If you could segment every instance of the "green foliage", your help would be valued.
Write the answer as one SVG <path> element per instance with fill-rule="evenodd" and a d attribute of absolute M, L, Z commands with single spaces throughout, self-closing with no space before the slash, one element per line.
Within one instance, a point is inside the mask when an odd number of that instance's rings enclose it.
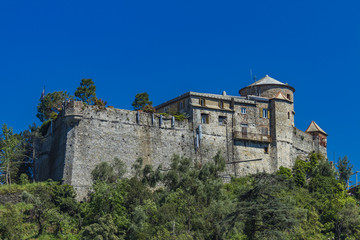
<path fill-rule="evenodd" d="M 92 79 L 82 79 L 80 85 L 75 92 L 75 97 L 79 100 L 87 104 L 92 105 L 94 104 L 97 99 L 96 96 L 96 87 L 93 82 Z"/>
<path fill-rule="evenodd" d="M 142 109 L 144 112 L 151 113 L 155 113 L 156 111 L 156 109 L 150 105 L 147 105 L 142 108 Z"/>
<path fill-rule="evenodd" d="M 326 161 L 322 155 L 317 153 L 312 153 L 306 161 L 300 159 L 296 159 L 293 169 L 294 180 L 297 186 L 304 187 L 307 182 L 308 179 L 317 174 L 318 170 L 318 167 L 320 162 L 324 162 Z"/>
<path fill-rule="evenodd" d="M 294 180 L 297 186 L 301 187 L 305 186 L 306 182 L 306 175 L 308 167 L 308 163 L 300 159 L 296 159 L 295 164 L 293 168 L 293 170 Z"/>
<path fill-rule="evenodd" d="M 99 218 L 96 222 L 86 227 L 85 228 L 82 234 L 82 239 L 87 240 L 117 240 L 121 239 L 121 238 L 117 236 L 118 232 L 117 227 L 115 223 L 112 218 L 113 217 L 109 214 Z"/>
<path fill-rule="evenodd" d="M 149 101 L 149 97 L 148 93 L 144 92 L 145 93 L 140 93 L 136 94 L 135 99 L 132 104 L 134 110 L 142 110 L 147 106 L 152 106 L 152 101 Z"/>
<path fill-rule="evenodd" d="M 33 192 L 37 189 L 42 188 L 40 187 L 44 187 L 48 184 L 45 182 L 40 182 L 38 183 L 31 183 L 23 185 L 14 184 L 8 185 L 0 185 L 0 194 L 5 194 L 20 193 L 24 191 Z"/>
<path fill-rule="evenodd" d="M 19 180 L 19 184 L 22 185 L 29 184 L 29 180 L 27 175 L 23 173 L 22 175 L 21 173 Z"/>
<path fill-rule="evenodd" d="M 228 228 L 230 232 L 240 231 L 244 234 L 247 235 L 249 239 L 286 239 L 288 234 L 290 234 L 301 219 L 302 216 L 298 214 L 298 210 L 293 202 L 289 202 L 286 198 L 280 194 L 281 190 L 288 190 L 287 182 L 285 182 L 280 178 L 267 174 L 263 173 L 255 176 L 254 179 L 253 188 L 238 196 L 238 201 L 235 212 L 229 216 L 225 221 L 229 223 L 228 226 L 237 226 L 237 229 Z"/>
<path fill-rule="evenodd" d="M 19 178 L 19 182 L 20 184 L 20 180 L 21 174 L 26 174 L 29 180 L 32 180 L 35 174 L 35 159 L 39 156 L 38 147 L 43 139 L 38 127 L 34 122 L 33 124 L 28 127 L 25 131 L 21 132 L 21 136 L 23 140 L 24 154 L 21 162 L 19 168 L 19 172 L 18 170 L 17 177 Z"/>
<path fill-rule="evenodd" d="M 0 186 L 0 194 L 14 193 L 23 191 L 23 203 L 0 205 L 0 238 L 5 239 L 244 239 L 304 239 L 308 240 L 327 239 L 360 239 L 360 210 L 357 201 L 348 194 L 342 181 L 337 179 L 335 169 L 321 155 L 312 154 L 305 160 L 298 159 L 292 171 L 282 166 L 276 174 L 260 173 L 240 178 L 232 177 L 231 182 L 223 184 L 221 177 L 225 169 L 225 160 L 218 152 L 212 161 L 197 162 L 185 157 L 174 156 L 170 165 L 165 168 L 161 166 L 155 169 L 145 164 L 140 157 L 133 166 L 134 176 L 130 179 L 121 178 L 125 171 L 124 164 L 116 158 L 112 165 L 102 163 L 96 166 L 93 172 L 94 184 L 88 201 L 80 203 L 75 200 L 75 192 L 71 186 L 50 181 L 46 183 L 4 186 Z"/>
<path fill-rule="evenodd" d="M 174 115 L 175 119 L 178 121 L 183 121 L 189 118 L 188 117 L 185 113 L 180 113 L 182 114 L 178 113 Z"/>
<path fill-rule="evenodd" d="M 95 99 L 94 102 L 94 104 L 98 109 L 103 110 L 106 108 L 107 102 L 102 100 L 103 99 Z"/>
<path fill-rule="evenodd" d="M 51 122 L 52 120 L 50 119 L 45 121 L 44 121 L 40 127 L 39 126 L 39 131 L 43 137 L 46 136 L 47 133 L 50 126 L 51 126 Z"/>
<path fill-rule="evenodd" d="M 15 179 L 17 177 L 17 173 L 22 159 L 24 155 L 25 150 L 23 144 L 23 138 L 19 135 L 13 133 L 12 127 L 8 128 L 6 124 L 2 124 L 2 132 L 0 140 L 0 165 L 1 175 L 0 179 L 1 183 L 11 184 Z"/>
<path fill-rule="evenodd" d="M 91 174 L 92 174 L 92 178 L 94 183 L 101 182 L 111 183 L 115 182 L 118 178 L 123 178 L 121 177 L 125 174 L 126 168 L 125 164 L 119 159 L 115 157 L 113 165 L 111 165 L 106 162 L 103 162 L 95 166 L 95 167 Z"/>
<path fill-rule="evenodd" d="M 30 208 L 32 206 L 21 203 L 16 205 L 8 204 L 5 205 L 4 208 L 0 209 L 0 239 L 4 239 L 15 240 L 22 239 L 24 236 L 26 229 L 27 228 L 31 227 L 31 225 L 25 223 L 24 214 L 24 212 Z"/>
<path fill-rule="evenodd" d="M 70 97 L 66 91 L 65 92 L 61 91 L 54 91 L 56 92 L 46 94 L 44 98 L 40 100 L 40 102 L 37 107 L 37 115 L 36 115 L 40 120 L 42 122 L 52 119 L 52 120 L 56 119 L 57 115 L 61 110 L 62 108 L 63 102 L 70 98 Z"/>
<path fill-rule="evenodd" d="M 347 156 L 342 157 L 344 158 L 339 158 L 337 166 L 338 167 L 339 175 L 339 179 L 346 185 L 348 182 L 352 174 L 353 165 L 351 165 L 347 157 Z"/>
<path fill-rule="evenodd" d="M 283 167 L 284 166 L 280 166 L 280 167 L 276 174 L 285 178 L 285 179 L 289 179 L 293 178 L 293 176 L 291 172 L 291 169 Z"/>
<path fill-rule="evenodd" d="M 111 183 L 99 182 L 94 185 L 94 191 L 90 197 L 91 201 L 89 205 L 88 213 L 84 221 L 91 224 L 95 223 L 102 217 L 107 215 L 111 215 L 118 230 L 120 234 L 124 234 L 129 224 L 128 215 L 125 206 L 126 193 L 125 190 L 127 185 L 125 181 L 118 181 L 115 183 Z"/>

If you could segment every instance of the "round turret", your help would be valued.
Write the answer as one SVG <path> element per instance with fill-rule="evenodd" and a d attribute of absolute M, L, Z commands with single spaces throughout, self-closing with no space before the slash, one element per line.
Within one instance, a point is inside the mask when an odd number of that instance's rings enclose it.
<path fill-rule="evenodd" d="M 293 101 L 293 94 L 295 91 L 295 89 L 287 84 L 285 84 L 272 78 L 267 75 L 265 77 L 246 87 L 239 90 L 240 95 L 242 96 L 246 96 L 251 95 L 265 97 L 270 99 L 274 98 L 280 93 L 288 99 L 288 100 Z"/>

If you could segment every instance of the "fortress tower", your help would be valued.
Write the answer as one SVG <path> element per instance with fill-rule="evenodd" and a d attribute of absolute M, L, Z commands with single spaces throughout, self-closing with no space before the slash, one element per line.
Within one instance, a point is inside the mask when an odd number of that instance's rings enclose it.
<path fill-rule="evenodd" d="M 277 168 L 281 166 L 288 167 L 292 167 L 294 159 L 290 158 L 293 145 L 293 133 L 295 112 L 294 111 L 294 95 L 295 89 L 287 84 L 282 83 L 266 75 L 265 77 L 246 87 L 241 89 L 239 92 L 241 95 L 246 97 L 255 95 L 258 96 L 268 98 L 269 100 L 270 124 L 269 122 L 271 140 L 272 138 L 271 147 L 272 157 Z"/>
<path fill-rule="evenodd" d="M 305 158 L 312 152 L 319 152 L 326 156 L 327 134 L 313 121 L 305 132 L 295 128 L 294 119 L 294 88 L 266 75 L 265 77 L 239 91 L 240 96 L 228 96 L 225 91 L 221 94 L 215 94 L 188 92 L 155 107 L 156 113 L 149 113 L 110 108 L 100 109 L 95 106 L 85 106 L 80 102 L 72 102 L 64 103 L 64 108 L 49 130 L 41 149 L 41 154 L 36 163 L 35 180 L 62 180 L 66 183 L 73 185 L 78 194 L 78 199 L 85 198 L 92 184 L 91 172 L 97 164 L 105 161 L 111 163 L 117 158 L 123 161 L 127 168 L 127 177 L 132 175 L 131 167 L 138 158 L 142 158 L 146 164 L 150 164 L 156 167 L 160 164 L 167 168 L 174 154 L 191 158 L 196 161 L 203 162 L 210 161 L 219 150 L 226 161 L 226 169 L 223 175 L 223 179 L 228 179 L 232 176 L 239 176 L 264 171 L 269 173 L 274 172 L 281 166 L 292 168 L 296 157 Z M 170 114 L 183 114 L 188 117 L 184 120 L 178 120 Z"/>

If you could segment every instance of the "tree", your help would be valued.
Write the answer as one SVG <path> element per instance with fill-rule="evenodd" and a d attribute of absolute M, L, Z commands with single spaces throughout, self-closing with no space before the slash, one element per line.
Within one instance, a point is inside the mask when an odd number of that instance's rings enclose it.
<path fill-rule="evenodd" d="M 42 135 L 40 131 L 39 126 L 38 128 L 34 122 L 32 125 L 29 125 L 29 128 L 21 133 L 21 137 L 22 135 L 25 152 L 24 156 L 19 169 L 18 176 L 19 178 L 21 174 L 26 174 L 28 177 L 28 179 L 33 179 L 35 176 L 35 158 L 36 160 L 38 154 L 36 150 L 37 150 L 38 146 L 42 139 Z"/>
<path fill-rule="evenodd" d="M 338 213 L 336 217 L 335 226 L 335 232 L 338 237 L 338 239 L 349 239 L 346 237 L 351 236 L 357 236 L 356 240 L 357 239 L 359 239 L 360 233 L 360 227 L 359 208 L 354 201 L 347 201 L 344 206 Z"/>
<path fill-rule="evenodd" d="M 303 214 L 299 214 L 298 210 L 293 202 L 287 201 L 287 198 L 278 193 L 288 190 L 287 182 L 281 177 L 276 176 L 264 173 L 260 173 L 254 176 L 253 188 L 245 192 L 238 195 L 238 200 L 236 210 L 225 218 L 224 228 L 229 228 L 228 231 L 231 232 L 239 231 L 247 235 L 247 239 L 287 239 L 286 235 L 290 233 L 304 216 Z"/>
<path fill-rule="evenodd" d="M 11 184 L 12 177 L 15 177 L 18 169 L 17 168 L 19 164 L 19 159 L 21 159 L 23 155 L 24 151 L 22 144 L 22 139 L 20 135 L 13 133 L 13 128 L 8 128 L 6 124 L 3 124 L 2 129 L 2 137 L 0 140 L 0 168 L 2 173 L 5 173 L 5 180 L 6 184 Z"/>
<path fill-rule="evenodd" d="M 46 94 L 40 101 L 40 102 L 37 107 L 38 112 L 36 116 L 40 119 L 41 122 L 43 122 L 50 119 L 55 119 L 62 108 L 63 102 L 66 100 L 70 97 L 66 91 L 65 92 L 61 91 L 54 91 L 56 92 Z"/>
<path fill-rule="evenodd" d="M 346 155 L 342 158 L 343 159 L 339 158 L 338 163 L 338 167 L 339 177 L 340 181 L 341 181 L 346 185 L 350 178 L 352 174 L 353 165 L 351 165 Z"/>
<path fill-rule="evenodd" d="M 132 105 L 135 111 L 136 110 L 142 110 L 147 106 L 152 106 L 152 101 L 149 101 L 149 96 L 147 92 L 143 92 L 145 93 L 140 93 L 136 94 L 134 102 L 133 101 Z"/>
<path fill-rule="evenodd" d="M 82 239 L 88 240 L 97 239 L 101 239 L 114 240 L 123 239 L 118 236 L 118 229 L 111 215 L 109 214 L 99 218 L 96 222 L 86 227 L 85 228 L 82 234 Z"/>
<path fill-rule="evenodd" d="M 113 165 L 111 165 L 106 162 L 102 162 L 96 165 L 92 172 L 91 173 L 93 182 L 95 183 L 102 182 L 109 183 L 113 183 L 117 181 L 115 180 L 122 178 L 126 171 L 126 167 L 124 163 L 119 159 L 115 157 Z"/>
<path fill-rule="evenodd" d="M 77 99 L 87 104 L 92 105 L 93 105 L 97 98 L 96 97 L 96 87 L 92 79 L 82 79 L 80 85 L 75 92 L 75 97 L 77 97 Z"/>

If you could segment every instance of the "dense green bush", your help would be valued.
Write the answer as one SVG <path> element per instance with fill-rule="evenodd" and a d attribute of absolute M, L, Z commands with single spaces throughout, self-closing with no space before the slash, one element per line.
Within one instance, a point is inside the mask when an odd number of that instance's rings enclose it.
<path fill-rule="evenodd" d="M 159 166 L 156 170 L 145 164 L 140 157 L 133 166 L 134 176 L 130 179 L 123 178 L 124 166 L 118 158 L 112 166 L 106 163 L 97 164 L 93 172 L 94 185 L 88 201 L 80 203 L 75 200 L 75 192 L 71 186 L 52 182 L 37 184 L 13 185 L 10 192 L 9 187 L 0 186 L 0 194 L 23 190 L 23 203 L 0 205 L 0 239 L 161 239 L 360 239 L 360 230 L 359 205 L 356 199 L 349 195 L 343 185 L 343 181 L 337 179 L 335 170 L 321 155 L 313 154 L 306 160 L 298 159 L 292 169 L 281 167 L 276 174 L 260 173 L 240 178 L 232 178 L 230 183 L 223 183 L 220 177 L 225 168 L 225 162 L 221 155 L 217 154 L 212 161 L 201 164 L 185 157 L 174 156 L 171 165 L 165 168 Z"/>

